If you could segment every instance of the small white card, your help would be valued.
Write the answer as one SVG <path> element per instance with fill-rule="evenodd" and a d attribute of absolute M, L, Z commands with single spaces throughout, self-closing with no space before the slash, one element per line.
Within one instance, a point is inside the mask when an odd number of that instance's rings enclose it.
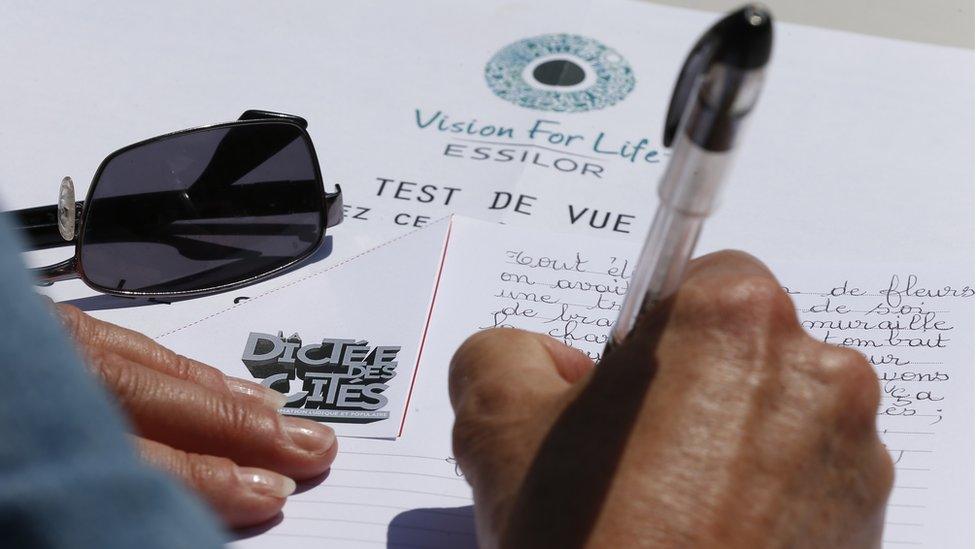
<path fill-rule="evenodd" d="M 220 369 L 226 374 L 258 382 L 286 394 L 290 398 L 282 413 L 328 423 L 341 436 L 396 438 L 401 431 L 434 290 L 449 223 L 445 219 L 332 266 L 310 273 L 160 336 L 157 341 L 169 348 Z"/>

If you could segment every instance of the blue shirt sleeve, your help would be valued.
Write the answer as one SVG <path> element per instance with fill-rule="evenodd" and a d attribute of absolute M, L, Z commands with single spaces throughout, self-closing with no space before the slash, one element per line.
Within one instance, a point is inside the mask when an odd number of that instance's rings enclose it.
<path fill-rule="evenodd" d="M 4 216 L 0 215 L 0 547 L 111 549 L 120 548 L 167 549 L 220 547 L 224 539 L 210 510 L 174 481 L 140 462 L 130 441 L 125 421 L 96 380 L 88 374 L 54 316 L 35 293 L 19 255 L 19 248 Z"/>

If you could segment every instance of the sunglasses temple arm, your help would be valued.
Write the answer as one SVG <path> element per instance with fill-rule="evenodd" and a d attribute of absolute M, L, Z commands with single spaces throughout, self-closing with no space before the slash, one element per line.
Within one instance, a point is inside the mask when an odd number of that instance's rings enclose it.
<path fill-rule="evenodd" d="M 27 250 L 35 250 L 63 246 L 69 243 L 60 234 L 58 223 L 58 205 L 50 205 L 11 211 L 2 213 L 20 236 Z M 77 201 L 75 205 L 76 219 L 80 219 L 84 201 Z"/>
<path fill-rule="evenodd" d="M 58 226 L 58 207 L 54 205 L 43 206 L 5 212 L 0 215 L 4 215 L 19 234 L 27 249 L 34 250 L 63 246 L 69 243 L 61 236 Z M 332 227 L 341 223 L 344 216 L 342 192 L 340 186 L 336 184 L 336 191 L 325 195 L 325 202 L 327 218 L 327 227 Z M 76 209 L 76 219 L 80 219 L 84 202 L 79 200 L 75 205 Z"/>
<path fill-rule="evenodd" d="M 53 229 L 53 234 L 59 239 L 57 245 L 65 243 L 57 229 L 57 206 L 49 206 L 9 212 L 9 215 L 18 216 L 33 223 L 23 223 L 18 227 L 26 232 L 30 231 L 32 239 L 43 232 L 43 236 L 49 240 L 54 240 L 46 233 Z M 40 285 L 48 285 L 55 282 L 79 277 L 77 258 L 73 257 L 50 266 L 29 269 Z M 327 220 L 327 227 L 334 227 L 342 222 L 344 214 L 341 186 L 336 185 L 336 191 L 325 195 L 325 200 Z M 53 225 L 50 229 L 45 222 L 51 214 L 54 218 Z M 76 206 L 79 216 L 83 202 L 77 202 Z M 41 247 L 52 247 L 49 245 Z"/>
<path fill-rule="evenodd" d="M 47 286 L 54 282 L 77 278 L 81 277 L 78 271 L 77 258 L 73 257 L 52 265 L 36 268 L 29 269 L 31 274 L 37 282 L 38 285 Z"/>
<path fill-rule="evenodd" d="M 335 192 L 325 194 L 325 199 L 327 223 L 326 227 L 333 227 L 341 223 L 344 217 L 344 211 L 341 187 L 337 183 Z"/>

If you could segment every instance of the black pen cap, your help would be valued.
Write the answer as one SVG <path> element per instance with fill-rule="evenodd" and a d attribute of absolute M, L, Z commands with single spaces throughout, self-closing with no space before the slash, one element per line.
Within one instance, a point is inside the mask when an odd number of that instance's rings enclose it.
<path fill-rule="evenodd" d="M 750 4 L 731 13 L 713 25 L 695 44 L 681 69 L 670 103 L 664 131 L 664 146 L 670 147 L 699 77 L 705 74 L 714 64 L 721 64 L 740 71 L 758 70 L 764 68 L 770 59 L 773 41 L 773 19 L 768 9 L 758 4 Z"/>
<path fill-rule="evenodd" d="M 717 45 L 712 62 L 728 65 L 732 67 L 746 70 L 762 68 L 768 63 L 771 54 L 773 38 L 773 27 L 771 14 L 763 5 L 751 4 L 732 13 L 721 20 L 711 28 L 703 39 L 712 39 L 716 41 Z"/>

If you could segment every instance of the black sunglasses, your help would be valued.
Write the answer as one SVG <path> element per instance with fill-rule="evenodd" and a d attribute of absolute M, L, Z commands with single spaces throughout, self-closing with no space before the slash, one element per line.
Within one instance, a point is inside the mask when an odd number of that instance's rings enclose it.
<path fill-rule="evenodd" d="M 303 117 L 249 109 L 237 121 L 181 131 L 142 141 L 111 153 L 97 169 L 84 202 L 76 202 L 70 177 L 62 181 L 59 204 L 9 212 L 31 250 L 75 244 L 75 256 L 60 263 L 32 270 L 42 284 L 79 277 L 91 288 L 109 294 L 133 297 L 177 297 L 200 296 L 233 289 L 271 277 L 310 256 L 322 244 L 326 229 L 340 223 L 343 217 L 341 189 L 326 194 L 318 161 Z"/>

